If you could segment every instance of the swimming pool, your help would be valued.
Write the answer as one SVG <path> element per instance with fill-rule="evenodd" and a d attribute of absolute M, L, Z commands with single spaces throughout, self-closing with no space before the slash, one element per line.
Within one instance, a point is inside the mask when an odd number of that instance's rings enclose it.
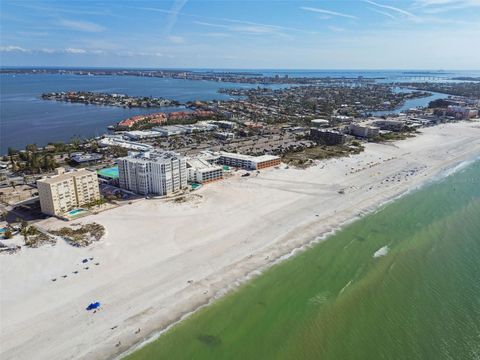
<path fill-rule="evenodd" d="M 118 179 L 119 177 L 119 173 L 118 168 L 117 166 L 113 166 L 115 167 L 106 168 L 98 170 L 97 173 L 101 176 L 105 178 L 114 179 Z"/>
<path fill-rule="evenodd" d="M 84 209 L 76 209 L 72 210 L 67 213 L 68 215 L 72 215 L 72 216 L 85 211 Z"/>

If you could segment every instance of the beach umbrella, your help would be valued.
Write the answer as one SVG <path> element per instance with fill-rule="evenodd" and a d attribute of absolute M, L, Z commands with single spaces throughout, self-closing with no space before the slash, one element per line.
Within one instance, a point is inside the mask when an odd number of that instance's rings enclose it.
<path fill-rule="evenodd" d="M 99 308 L 101 306 L 100 302 L 92 302 L 94 303 L 90 303 L 86 309 L 88 311 L 94 310 Z"/>

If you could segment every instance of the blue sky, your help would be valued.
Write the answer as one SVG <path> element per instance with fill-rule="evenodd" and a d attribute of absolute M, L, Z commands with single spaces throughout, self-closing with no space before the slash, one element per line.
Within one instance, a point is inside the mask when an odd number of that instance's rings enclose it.
<path fill-rule="evenodd" d="M 0 12 L 0 65 L 5 66 L 109 66 L 177 68 L 181 67 L 218 68 L 295 68 L 320 69 L 480 69 L 480 0 L 429 0 L 389 1 L 385 0 L 343 1 L 227 1 L 182 0 L 168 1 L 48 1 L 2 0 Z"/>

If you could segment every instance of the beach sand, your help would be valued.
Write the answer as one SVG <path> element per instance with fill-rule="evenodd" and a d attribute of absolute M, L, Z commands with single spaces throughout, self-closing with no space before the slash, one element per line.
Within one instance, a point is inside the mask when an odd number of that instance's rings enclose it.
<path fill-rule="evenodd" d="M 302 246 L 375 209 L 380 205 L 439 176 L 449 168 L 480 154 L 480 122 L 463 122 L 422 129 L 422 135 L 399 142 L 384 144 L 367 144 L 365 152 L 348 158 L 325 160 L 306 170 L 280 168 L 264 170 L 257 176 L 243 177 L 237 176 L 205 186 L 183 203 L 161 200 L 142 200 L 73 222 L 98 222 L 106 227 L 107 233 L 103 240 L 87 248 L 74 248 L 59 240 L 57 245 L 31 249 L 23 248 L 17 254 L 0 256 L 0 359 L 103 359 L 115 357 L 225 292 Z M 41 223 L 44 228 L 58 228 L 67 224 L 57 219 L 48 219 Z M 85 311 L 86 306 L 95 300 L 102 303 L 101 309 L 95 313 Z M 94 259 L 82 264 L 84 258 Z"/>

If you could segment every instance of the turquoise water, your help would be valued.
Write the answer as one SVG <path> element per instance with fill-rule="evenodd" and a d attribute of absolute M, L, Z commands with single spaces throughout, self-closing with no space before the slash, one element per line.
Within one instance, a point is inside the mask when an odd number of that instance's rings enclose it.
<path fill-rule="evenodd" d="M 380 360 L 480 360 L 480 162 L 477 161 L 454 174 L 414 192 L 357 221 L 314 247 L 270 269 L 237 290 L 196 313 L 170 330 L 155 341 L 130 355 L 128 359 L 265 359 Z"/>
<path fill-rule="evenodd" d="M 118 179 L 119 177 L 119 175 L 118 166 L 113 166 L 115 167 L 106 168 L 98 170 L 97 173 L 105 177 L 107 177 L 113 179 Z"/>
<path fill-rule="evenodd" d="M 85 211 L 84 209 L 74 209 L 76 210 L 72 210 L 67 213 L 70 215 L 75 215 L 79 213 L 81 213 Z"/>

